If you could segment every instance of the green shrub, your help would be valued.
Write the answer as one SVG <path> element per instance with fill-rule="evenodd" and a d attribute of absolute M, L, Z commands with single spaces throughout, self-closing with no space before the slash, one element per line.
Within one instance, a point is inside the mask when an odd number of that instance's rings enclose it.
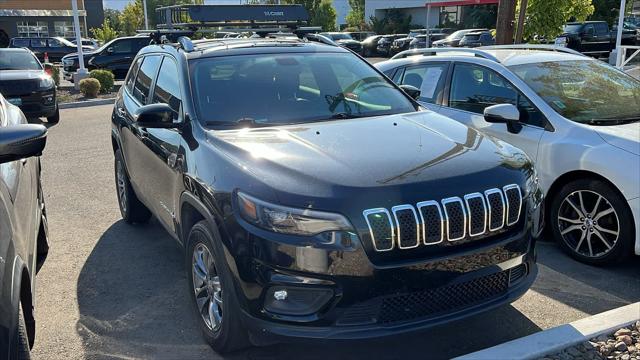
<path fill-rule="evenodd" d="M 112 72 L 108 70 L 101 70 L 97 69 L 90 72 L 89 77 L 98 80 L 100 84 L 100 91 L 103 93 L 107 93 L 111 91 L 114 85 L 114 76 Z"/>
<path fill-rule="evenodd" d="M 60 68 L 57 66 L 53 66 L 52 69 L 51 75 L 57 87 L 58 86 L 60 85 Z"/>
<path fill-rule="evenodd" d="M 80 80 L 79 85 L 80 90 L 83 95 L 88 98 L 95 98 L 98 94 L 100 90 L 101 86 L 99 81 L 94 78 L 87 78 Z"/>

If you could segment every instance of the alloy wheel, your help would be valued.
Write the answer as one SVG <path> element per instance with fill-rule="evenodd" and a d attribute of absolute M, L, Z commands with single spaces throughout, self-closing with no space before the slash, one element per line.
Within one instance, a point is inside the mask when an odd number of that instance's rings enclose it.
<path fill-rule="evenodd" d="M 604 256 L 614 248 L 619 239 L 620 230 L 619 217 L 614 207 L 605 197 L 598 193 L 590 190 L 579 190 L 571 193 L 565 197 L 560 206 L 557 220 L 562 240 L 575 252 L 580 255 L 592 258 Z"/>
<path fill-rule="evenodd" d="M 194 248 L 192 259 L 192 271 L 193 287 L 197 308 L 203 320 L 208 328 L 213 331 L 217 331 L 220 327 L 222 323 L 223 310 L 222 289 L 219 276 L 215 266 L 213 257 L 209 249 L 200 241 Z"/>
<path fill-rule="evenodd" d="M 123 166 L 121 161 L 117 161 L 116 173 L 117 181 L 118 195 L 120 206 L 124 214 L 127 210 L 127 200 L 126 183 L 126 179 Z"/>

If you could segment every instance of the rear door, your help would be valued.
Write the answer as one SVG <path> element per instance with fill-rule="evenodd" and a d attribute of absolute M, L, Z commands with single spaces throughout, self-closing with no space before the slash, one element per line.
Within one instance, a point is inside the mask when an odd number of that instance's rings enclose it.
<path fill-rule="evenodd" d="M 449 117 L 510 143 L 523 150 L 534 162 L 537 157 L 538 145 L 543 134 L 546 121 L 545 117 L 532 103 L 505 78 L 492 69 L 481 65 L 469 63 L 455 63 L 443 106 L 439 112 Z M 483 114 L 484 108 L 494 105 L 506 103 L 516 105 L 520 111 L 521 116 L 520 121 L 523 126 L 521 131 L 515 134 L 508 131 L 506 124 L 485 122 Z"/>

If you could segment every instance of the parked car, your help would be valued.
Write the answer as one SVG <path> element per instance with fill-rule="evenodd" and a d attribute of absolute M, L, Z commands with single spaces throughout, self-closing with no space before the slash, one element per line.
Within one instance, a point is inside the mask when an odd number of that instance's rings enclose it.
<path fill-rule="evenodd" d="M 437 28 L 430 30 L 430 46 L 436 41 L 442 40 L 448 36 L 455 30 L 451 28 Z M 414 37 L 409 45 L 409 49 L 426 48 L 426 38 L 427 38 L 426 34 L 422 34 Z"/>
<path fill-rule="evenodd" d="M 341 47 L 310 42 L 274 39 L 220 40 L 191 43 L 182 37 L 182 46 L 148 46 L 140 51 L 115 102 L 111 132 L 115 163 L 115 180 L 122 218 L 129 223 L 145 223 L 153 214 L 184 248 L 189 290 L 204 338 L 219 353 L 253 344 L 266 344 L 278 337 L 341 339 L 382 336 L 429 327 L 513 301 L 527 290 L 536 276 L 534 240 L 541 230 L 541 197 L 532 163 L 520 150 L 447 118 L 421 109 L 419 105 L 367 62 Z"/>
<path fill-rule="evenodd" d="M 352 38 L 349 34 L 345 33 L 337 32 L 324 32 L 319 34 L 324 36 L 334 41 L 340 46 L 355 52 L 362 55 L 362 44 Z"/>
<path fill-rule="evenodd" d="M 553 236 L 566 252 L 578 260 L 593 264 L 616 263 L 634 252 L 640 256 L 640 81 L 604 63 L 568 50 L 559 53 L 557 48 L 524 45 L 475 49 L 466 56 L 443 52 L 433 56 L 414 57 L 387 61 L 375 65 L 399 84 L 407 84 L 422 90 L 420 101 L 424 106 L 521 148 L 536 162 L 541 187 L 546 195 L 547 222 Z"/>
<path fill-rule="evenodd" d="M 458 47 L 460 42 L 465 35 L 469 33 L 473 33 L 481 31 L 488 31 L 488 29 L 466 29 L 460 30 L 454 32 L 445 38 L 441 40 L 435 41 L 433 43 L 433 47 Z"/>
<path fill-rule="evenodd" d="M 607 56 L 615 47 L 617 33 L 610 30 L 607 21 L 587 21 L 585 22 L 572 22 L 565 25 L 562 34 L 556 38 L 555 44 L 562 46 L 593 56 Z M 622 42 L 627 45 L 633 45 L 635 42 L 636 32 L 633 30 L 623 30 L 623 35 Z"/>
<path fill-rule="evenodd" d="M 40 62 L 30 50 L 22 48 L 0 48 L 0 92 L 8 102 L 19 107 L 28 118 L 46 117 L 49 123 L 57 123 L 60 118 L 57 100 L 55 83 L 51 76 L 47 73 Z"/>
<path fill-rule="evenodd" d="M 100 47 L 100 45 L 97 40 L 93 39 L 89 39 L 83 38 L 81 40 L 83 46 L 85 46 L 95 50 L 96 49 Z M 72 44 L 77 45 L 77 41 L 74 39 L 66 39 L 69 40 Z"/>
<path fill-rule="evenodd" d="M 356 31 L 354 32 L 344 32 L 347 34 L 353 39 L 361 42 L 370 37 L 376 35 L 374 32 L 368 31 Z"/>
<path fill-rule="evenodd" d="M 383 36 L 381 35 L 374 35 L 367 38 L 363 41 L 362 42 L 363 56 L 367 57 L 374 56 L 378 55 L 377 50 L 378 43 Z"/>
<path fill-rule="evenodd" d="M 41 62 L 44 62 L 45 55 L 46 53 L 50 62 L 60 62 L 63 56 L 73 52 L 77 52 L 77 46 L 62 37 L 17 37 L 11 39 L 9 47 L 16 48 L 26 48 L 32 51 Z M 90 47 L 83 46 L 87 51 L 92 50 Z"/>
<path fill-rule="evenodd" d="M 150 43 L 150 36 L 143 36 L 123 37 L 114 39 L 97 49 L 83 53 L 85 65 L 88 70 L 99 69 L 103 69 L 110 70 L 118 80 L 124 79 L 128 71 L 135 56 L 139 50 Z M 69 81 L 73 81 L 72 75 L 76 72 L 79 67 L 79 62 L 77 52 L 64 56 L 62 60 L 63 66 L 63 77 Z"/>
<path fill-rule="evenodd" d="M 34 345 L 36 328 L 35 311 L 36 274 L 43 265 L 48 253 L 48 234 L 46 212 L 40 179 L 40 162 L 39 157 L 45 146 L 47 129 L 43 125 L 29 124 L 19 108 L 9 104 L 0 93 L 0 358 L 12 360 L 29 359 L 30 348 Z"/>
<path fill-rule="evenodd" d="M 495 39 L 490 31 L 481 31 L 477 32 L 470 32 L 464 35 L 458 44 L 459 47 L 466 47 L 471 48 L 483 46 L 489 46 L 495 44 Z"/>
<path fill-rule="evenodd" d="M 379 55 L 384 56 L 391 56 L 391 46 L 394 41 L 401 38 L 406 38 L 408 34 L 395 34 L 391 35 L 385 35 L 378 41 L 376 50 Z"/>

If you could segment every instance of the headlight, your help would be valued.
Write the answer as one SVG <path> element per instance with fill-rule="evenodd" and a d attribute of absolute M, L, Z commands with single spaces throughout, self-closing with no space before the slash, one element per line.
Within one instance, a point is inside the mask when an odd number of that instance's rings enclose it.
<path fill-rule="evenodd" d="M 237 202 L 242 218 L 254 225 L 264 229 L 278 233 L 307 236 L 312 236 L 326 232 L 337 231 L 352 231 L 352 227 L 344 216 L 337 214 L 307 209 L 292 208 L 268 203 L 238 191 L 237 196 Z"/>
<path fill-rule="evenodd" d="M 55 83 L 53 79 L 48 75 L 43 75 L 45 76 L 40 77 L 39 86 L 40 89 L 48 89 L 54 87 Z"/>

